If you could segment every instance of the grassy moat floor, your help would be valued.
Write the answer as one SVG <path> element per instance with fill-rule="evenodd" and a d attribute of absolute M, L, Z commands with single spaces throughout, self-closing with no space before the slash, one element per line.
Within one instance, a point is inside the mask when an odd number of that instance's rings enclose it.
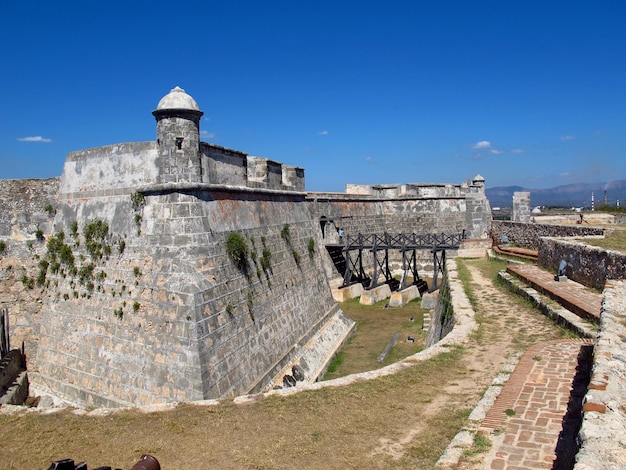
<path fill-rule="evenodd" d="M 183 404 L 169 411 L 144 413 L 134 410 L 119 411 L 105 416 L 80 416 L 68 410 L 47 414 L 42 413 L 0 414 L 0 468 L 5 469 L 47 469 L 52 461 L 67 458 L 87 462 L 89 469 L 104 465 L 128 469 L 145 453 L 154 455 L 165 469 L 291 469 L 432 468 L 450 441 L 461 428 L 506 357 L 539 341 L 564 337 L 568 334 L 502 287 L 491 283 L 504 264 L 483 260 L 459 260 L 459 269 L 477 314 L 479 328 L 463 346 L 452 347 L 428 361 L 394 375 L 338 388 L 330 388 L 283 397 L 273 396 L 251 404 L 235 405 L 227 399 L 221 406 L 202 406 Z M 423 344 L 421 309 L 416 301 L 401 309 L 385 309 L 383 303 L 366 309 L 355 302 L 348 302 L 341 307 L 359 323 L 358 331 L 344 350 L 343 361 L 332 374 L 344 374 L 380 366 L 376 360 L 395 331 L 401 332 L 398 343 L 383 365 L 417 351 Z M 414 344 L 405 340 L 409 335 L 417 337 Z"/>

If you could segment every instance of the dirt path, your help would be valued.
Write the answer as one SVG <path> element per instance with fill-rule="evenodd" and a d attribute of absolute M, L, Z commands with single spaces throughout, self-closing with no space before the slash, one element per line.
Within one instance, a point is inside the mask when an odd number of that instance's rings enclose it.
<path fill-rule="evenodd" d="M 531 345 L 541 341 L 565 337 L 567 334 L 533 308 L 518 301 L 508 293 L 498 288 L 483 274 L 476 261 L 469 260 L 465 262 L 472 279 L 472 287 L 476 301 L 477 319 L 481 326 L 477 333 L 473 335 L 467 347 L 470 352 L 463 356 L 465 373 L 457 374 L 454 380 L 445 386 L 435 400 L 424 409 L 424 419 L 436 416 L 442 408 L 448 407 L 471 408 L 478 402 L 483 392 L 502 369 L 507 359 L 515 354 L 521 354 Z M 419 424 L 405 431 L 399 439 L 380 438 L 379 445 L 370 455 L 387 455 L 396 460 L 400 459 L 416 439 L 420 439 L 429 431 Z M 481 454 L 459 465 L 462 469 L 480 468 Z"/>

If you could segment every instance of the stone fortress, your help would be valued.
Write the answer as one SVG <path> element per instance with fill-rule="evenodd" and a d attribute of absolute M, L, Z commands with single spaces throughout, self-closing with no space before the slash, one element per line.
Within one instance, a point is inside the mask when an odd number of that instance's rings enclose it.
<path fill-rule="evenodd" d="M 345 193 L 306 193 L 303 169 L 200 141 L 201 111 L 192 97 L 177 87 L 161 99 L 153 113 L 156 120 L 156 141 L 117 144 L 69 153 L 60 178 L 1 181 L 0 237 L 5 243 L 2 299 L 11 316 L 13 344 L 25 343 L 31 383 L 77 405 L 117 407 L 227 397 L 317 380 L 354 328 L 354 323 L 341 311 L 330 292 L 342 279 L 325 246 L 338 243 L 338 228 L 348 233 L 466 233 L 464 248 L 489 242 L 491 215 L 482 177 L 456 184 L 348 185 Z M 433 267 L 429 252 L 420 259 L 420 272 L 430 277 Z"/>

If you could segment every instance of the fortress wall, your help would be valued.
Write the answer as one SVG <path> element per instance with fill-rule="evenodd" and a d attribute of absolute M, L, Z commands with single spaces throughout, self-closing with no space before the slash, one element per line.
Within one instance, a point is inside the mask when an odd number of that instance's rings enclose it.
<path fill-rule="evenodd" d="M 47 179 L 0 180 L 0 238 L 4 244 L 4 251 L 0 253 L 0 304 L 8 310 L 12 346 L 19 347 L 24 341 L 26 354 L 30 356 L 36 350 L 39 336 L 39 312 L 41 308 L 41 293 L 35 284 L 31 290 L 21 280 L 23 276 L 31 276 L 38 268 L 38 256 L 45 248 L 45 244 L 37 239 L 38 230 L 43 234 L 52 232 L 59 178 Z"/>
<path fill-rule="evenodd" d="M 591 227 L 582 225 L 556 225 L 527 223 L 493 220 L 491 227 L 491 235 L 496 245 L 501 243 L 502 236 L 507 235 L 509 242 L 521 247 L 535 249 L 539 247 L 541 237 L 571 237 L 604 236 L 604 229 Z"/>
<path fill-rule="evenodd" d="M 55 288 L 46 293 L 41 322 L 41 343 L 33 365 L 42 374 L 33 380 L 41 385 L 49 384 L 59 393 L 79 402 L 96 405 L 142 404 L 223 397 L 263 388 L 273 380 L 272 373 L 288 363 L 306 362 L 298 348 L 332 316 L 344 316 L 334 303 L 321 266 L 319 230 L 303 197 L 236 192 L 200 191 L 147 193 L 142 207 L 134 210 L 129 196 L 66 200 L 57 220 L 57 228 L 65 230 L 76 219 L 82 229 L 97 217 L 107 220 L 111 228 L 110 243 L 113 255 L 96 263 L 95 271 L 107 274 L 90 289 L 76 281 L 76 276 L 48 275 Z M 237 268 L 226 253 L 226 242 L 231 230 L 244 236 L 250 249 L 248 275 Z M 264 247 L 271 253 L 270 269 L 264 272 L 259 263 Z M 77 261 L 84 252 L 84 241 L 74 249 Z M 289 223 L 290 245 L 280 234 Z M 307 248 L 312 237 L 316 249 L 310 256 Z M 125 250 L 119 253 L 119 241 L 125 241 Z M 135 215 L 142 216 L 137 225 Z"/>
<path fill-rule="evenodd" d="M 329 193 L 309 193 L 307 198 L 313 204 L 317 220 L 324 217 L 332 221 L 324 225 L 323 242 L 327 244 L 338 243 L 337 229 L 342 227 L 346 235 L 378 233 L 414 233 L 421 234 L 444 233 L 450 234 L 461 233 L 465 228 L 468 238 L 485 238 L 491 223 L 489 204 L 484 195 L 471 193 L 463 197 L 457 196 L 452 185 L 430 185 L 426 188 L 431 192 L 437 190 L 441 192 L 440 197 L 375 199 L 362 196 L 363 192 L 368 190 L 368 186 L 353 185 L 350 190 L 356 192 L 352 196 Z M 418 270 L 425 275 L 432 275 L 433 269 L 432 252 L 421 249 L 418 253 Z M 339 276 L 332 264 L 329 256 L 325 256 L 325 269 L 330 278 Z M 399 269 L 401 265 L 401 254 L 391 251 L 392 269 Z M 373 265 L 373 261 L 368 259 L 367 266 Z M 452 252 L 448 255 L 455 256 Z"/>
<path fill-rule="evenodd" d="M 2 203 L 0 207 L 0 236 L 14 239 L 15 241 L 34 240 L 36 230 L 40 229 L 45 232 L 50 227 L 51 215 L 45 208 L 49 205 L 54 207 L 59 186 L 59 178 L 42 179 L 0 180 L 0 199 Z"/>
<path fill-rule="evenodd" d="M 157 157 L 157 142 L 138 142 L 117 144 L 68 153 L 61 178 L 59 191 L 63 197 L 71 198 L 82 197 L 89 197 L 105 194 L 111 196 L 132 192 L 134 188 L 155 182 L 158 176 Z"/>
<path fill-rule="evenodd" d="M 598 289 L 603 289 L 607 279 L 624 279 L 626 275 L 624 268 L 626 264 L 626 255 L 620 252 L 590 245 L 574 240 L 567 240 L 550 237 L 542 237 L 539 242 L 538 263 L 542 266 L 556 271 L 561 260 L 565 260 L 567 264 L 566 269 L 566 276 L 571 279 L 584 285 Z"/>

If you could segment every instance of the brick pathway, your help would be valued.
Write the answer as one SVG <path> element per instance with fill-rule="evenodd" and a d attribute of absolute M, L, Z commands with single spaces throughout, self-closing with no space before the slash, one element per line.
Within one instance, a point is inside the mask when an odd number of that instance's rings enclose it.
<path fill-rule="evenodd" d="M 527 264 L 508 264 L 507 271 L 521 278 L 527 282 L 535 289 L 554 299 L 567 309 L 583 318 L 598 321 L 601 309 L 602 295 L 572 280 L 567 280 L 563 282 L 554 281 L 554 275 L 542 269 L 535 265 Z"/>
<path fill-rule="evenodd" d="M 551 469 L 572 468 L 576 449 L 575 440 L 580 418 L 582 398 L 586 391 L 589 378 L 590 357 L 593 341 L 586 339 L 548 341 L 534 345 L 526 351 L 491 409 L 487 414 L 481 426 L 481 431 L 492 432 L 493 448 L 485 468 L 494 470 Z"/>

